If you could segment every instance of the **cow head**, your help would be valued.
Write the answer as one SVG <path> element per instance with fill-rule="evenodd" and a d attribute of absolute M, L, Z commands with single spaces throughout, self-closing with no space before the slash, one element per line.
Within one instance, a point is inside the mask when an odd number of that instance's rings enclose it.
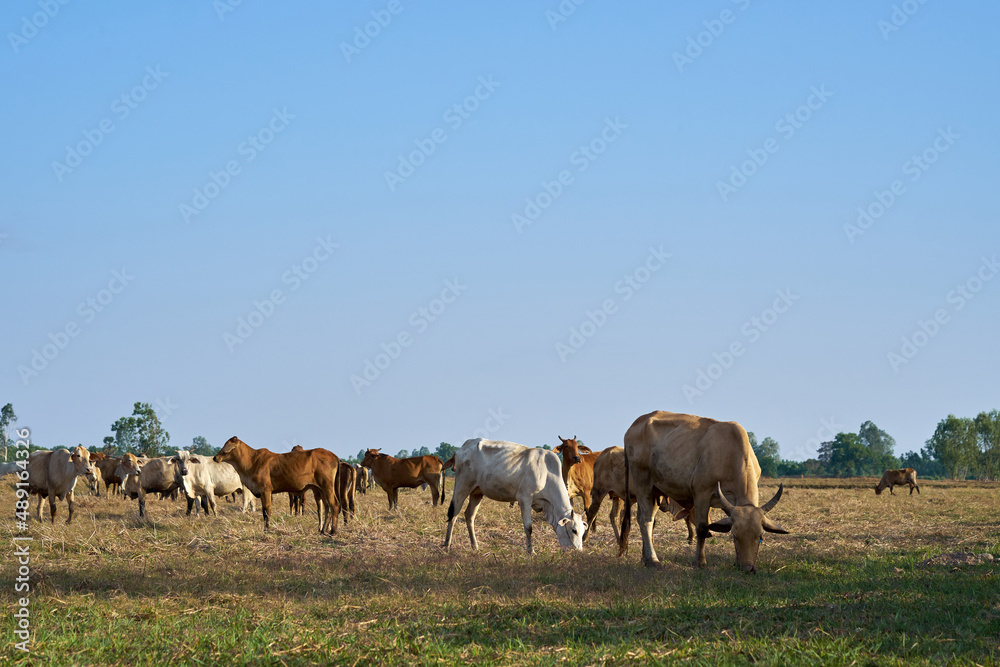
<path fill-rule="evenodd" d="M 880 495 L 882 493 L 883 489 L 881 482 L 877 484 L 876 484 L 874 488 L 876 495 Z"/>
<path fill-rule="evenodd" d="M 71 460 L 78 475 L 87 477 L 88 480 L 92 482 L 96 479 L 93 464 L 90 459 L 89 453 L 87 449 L 81 446 L 77 446 L 71 452 Z"/>
<path fill-rule="evenodd" d="M 560 546 L 564 549 L 582 550 L 583 546 L 583 536 L 587 528 L 587 524 L 583 519 L 581 514 L 572 511 L 556 523 L 555 530 Z"/>
<path fill-rule="evenodd" d="M 782 484 L 772 499 L 760 507 L 750 504 L 735 506 L 726 498 L 721 489 L 721 485 L 717 482 L 716 492 L 719 498 L 720 505 L 727 517 L 708 525 L 709 530 L 720 532 L 732 532 L 736 554 L 736 565 L 745 572 L 754 573 L 760 545 L 763 540 L 763 531 L 781 534 L 789 533 L 765 515 L 775 507 L 783 492 Z"/>
<path fill-rule="evenodd" d="M 562 444 L 554 448 L 553 451 L 562 456 L 564 466 L 569 466 L 581 462 L 581 446 L 577 443 L 576 436 L 570 439 L 564 439 L 560 436 L 557 436 Z"/>
<path fill-rule="evenodd" d="M 231 462 L 236 456 L 236 451 L 241 445 L 246 446 L 238 437 L 234 436 L 228 440 L 213 458 L 216 463 Z"/>
<path fill-rule="evenodd" d="M 176 474 L 182 478 L 189 474 L 191 465 L 198 465 L 202 462 L 200 457 L 185 450 L 179 450 L 174 457 L 170 458 L 170 463 L 174 464 Z"/>
<path fill-rule="evenodd" d="M 375 461 L 381 456 L 380 449 L 369 449 L 365 451 L 365 455 L 361 463 L 362 466 L 369 468 L 371 468 Z"/>

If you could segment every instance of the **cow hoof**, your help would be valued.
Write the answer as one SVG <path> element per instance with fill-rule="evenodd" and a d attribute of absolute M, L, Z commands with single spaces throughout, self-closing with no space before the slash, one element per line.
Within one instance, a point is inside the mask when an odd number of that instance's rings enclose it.
<path fill-rule="evenodd" d="M 655 569 L 663 569 L 663 566 L 661 562 L 657 560 L 648 560 L 643 562 L 643 565 L 648 568 Z"/>

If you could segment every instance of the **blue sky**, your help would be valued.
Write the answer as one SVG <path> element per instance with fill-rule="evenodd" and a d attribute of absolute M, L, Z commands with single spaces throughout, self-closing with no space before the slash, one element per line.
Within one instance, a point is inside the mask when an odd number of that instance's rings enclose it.
<path fill-rule="evenodd" d="M 816 442 L 871 419 L 897 439 L 897 454 L 922 447 L 940 418 L 1000 408 L 998 330 L 997 126 L 1000 6 L 988 2 L 638 3 L 560 3 L 262 2 L 94 3 L 17 1 L 0 9 L 3 135 L 0 168 L 0 274 L 6 287 L 0 394 L 41 445 L 97 444 L 137 400 L 156 404 L 176 446 L 202 434 L 216 447 L 232 436 L 279 451 L 298 443 L 352 456 L 362 448 L 411 449 L 483 435 L 537 445 L 575 434 L 595 448 L 617 445 L 635 417 L 658 408 L 734 421 L 779 441 L 785 458 L 812 457 Z"/>

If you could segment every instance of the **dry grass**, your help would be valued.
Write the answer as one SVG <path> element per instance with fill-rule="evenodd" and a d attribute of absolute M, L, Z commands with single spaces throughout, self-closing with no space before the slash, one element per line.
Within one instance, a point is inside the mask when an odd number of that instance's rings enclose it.
<path fill-rule="evenodd" d="M 734 571 L 732 542 L 722 535 L 708 542 L 709 569 L 695 571 L 683 524 L 661 522 L 655 533 L 664 571 L 649 571 L 638 565 L 638 544 L 625 559 L 617 559 L 605 511 L 583 553 L 561 553 L 550 526 L 535 519 L 536 556 L 525 555 L 518 508 L 486 501 L 476 522 L 482 551 L 470 552 L 463 519 L 458 519 L 452 552 L 441 550 L 446 507 L 431 508 L 429 491 L 400 492 L 401 510 L 390 513 L 381 490 L 358 497 L 358 516 L 334 538 L 320 537 L 314 516 L 289 517 L 285 496 L 278 496 L 272 533 L 264 536 L 260 514 L 242 515 L 236 506 L 221 502 L 219 518 L 185 517 L 183 502 L 149 501 L 150 523 L 138 521 L 134 501 L 81 497 L 73 526 L 64 526 L 65 505 L 55 525 L 31 523 L 33 664 L 448 664 L 457 662 L 618 664 L 687 661 L 707 664 L 759 662 L 768 664 L 937 663 L 997 664 L 1000 659 L 1000 589 L 995 572 L 1000 564 L 978 559 L 926 560 L 959 552 L 1000 554 L 1000 485 L 924 482 L 921 494 L 874 495 L 874 480 L 795 480 L 785 480 L 785 495 L 773 515 L 793 534 L 767 537 L 755 577 Z M 13 608 L 14 559 L 3 559 L 4 603 Z M 15 658 L 9 613 L 4 620 L 7 654 Z M 774 493 L 776 480 L 762 480 L 762 498 Z M 9 535 L 15 529 L 8 510 L 0 524 Z M 12 509 L 13 492 L 4 487 L 0 502 Z"/>

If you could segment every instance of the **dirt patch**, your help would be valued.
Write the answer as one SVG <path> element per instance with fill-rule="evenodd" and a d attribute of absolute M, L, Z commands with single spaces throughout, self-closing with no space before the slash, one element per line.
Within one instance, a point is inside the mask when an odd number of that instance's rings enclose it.
<path fill-rule="evenodd" d="M 954 552 L 947 554 L 941 554 L 921 562 L 920 565 L 924 566 L 933 565 L 948 565 L 950 566 L 967 565 L 991 564 L 999 561 L 992 554 L 986 553 L 975 554 L 968 552 Z"/>

